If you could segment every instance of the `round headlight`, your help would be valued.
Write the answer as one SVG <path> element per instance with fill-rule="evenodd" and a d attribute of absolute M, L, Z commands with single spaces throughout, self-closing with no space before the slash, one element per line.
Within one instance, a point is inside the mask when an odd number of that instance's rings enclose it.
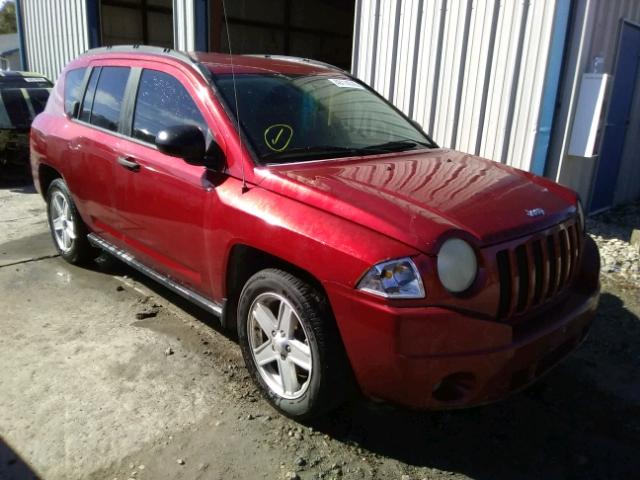
<path fill-rule="evenodd" d="M 473 283 L 476 277 L 478 268 L 476 256 L 474 250 L 465 240 L 455 238 L 444 241 L 439 251 L 437 258 L 437 267 L 439 278 L 443 286 L 449 291 L 455 293 L 459 293 L 468 289 Z"/>

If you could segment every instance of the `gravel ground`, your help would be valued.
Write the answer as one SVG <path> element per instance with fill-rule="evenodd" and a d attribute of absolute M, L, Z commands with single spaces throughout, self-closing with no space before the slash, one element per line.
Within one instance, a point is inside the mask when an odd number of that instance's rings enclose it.
<path fill-rule="evenodd" d="M 393 480 L 494 479 L 633 479 L 640 469 L 640 289 L 624 269 L 602 275 L 603 294 L 592 332 L 582 347 L 533 387 L 502 402 L 480 408 L 447 412 L 412 412 L 359 400 L 314 423 L 302 425 L 277 415 L 260 396 L 247 376 L 236 341 L 205 313 L 117 262 L 104 261 L 89 268 L 76 268 L 55 257 L 44 220 L 44 203 L 28 186 L 0 183 L 0 470 L 0 479 L 156 479 L 388 479 Z M 630 228 L 621 224 L 637 217 L 637 207 L 588 221 L 607 257 L 621 255 L 612 239 L 625 240 Z"/>
<path fill-rule="evenodd" d="M 625 281 L 640 283 L 640 246 L 633 246 L 629 243 L 633 229 L 640 229 L 640 202 L 613 209 L 607 212 L 591 217 L 587 221 L 587 230 L 598 245 L 601 256 L 603 275 Z"/>

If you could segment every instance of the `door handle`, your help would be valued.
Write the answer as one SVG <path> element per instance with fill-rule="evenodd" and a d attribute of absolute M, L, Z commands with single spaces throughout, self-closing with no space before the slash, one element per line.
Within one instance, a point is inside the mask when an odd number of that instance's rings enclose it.
<path fill-rule="evenodd" d="M 139 171 L 140 167 L 140 164 L 134 160 L 129 157 L 118 156 L 117 161 L 121 166 L 135 172 Z"/>

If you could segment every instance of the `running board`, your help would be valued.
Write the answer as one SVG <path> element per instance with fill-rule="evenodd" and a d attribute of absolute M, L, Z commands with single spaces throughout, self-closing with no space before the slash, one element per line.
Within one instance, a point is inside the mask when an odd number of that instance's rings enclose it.
<path fill-rule="evenodd" d="M 137 270 L 141 273 L 156 281 L 170 290 L 184 298 L 194 303 L 217 316 L 222 317 L 223 311 L 223 305 L 219 304 L 208 299 L 186 287 L 177 283 L 166 276 L 143 264 L 129 253 L 114 246 L 98 236 L 91 232 L 87 237 L 90 243 L 94 246 L 103 250 Z"/>

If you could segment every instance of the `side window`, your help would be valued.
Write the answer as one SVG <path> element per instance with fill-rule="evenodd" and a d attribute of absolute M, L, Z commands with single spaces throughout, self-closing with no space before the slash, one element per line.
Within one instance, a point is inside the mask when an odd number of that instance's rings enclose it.
<path fill-rule="evenodd" d="M 82 93 L 81 90 L 86 69 L 84 68 L 71 70 L 65 75 L 64 94 L 64 105 L 65 113 L 70 114 L 72 113 L 72 107 L 75 102 L 80 102 Z"/>
<path fill-rule="evenodd" d="M 117 131 L 119 127 L 120 114 L 127 82 L 129 75 L 130 68 L 126 67 L 102 67 L 97 83 L 90 116 L 89 123 L 106 129 L 112 131 Z"/>
<path fill-rule="evenodd" d="M 158 71 L 144 69 L 141 76 L 136 101 L 132 137 L 154 144 L 157 133 L 163 129 L 171 126 L 186 125 L 194 125 L 200 128 L 205 135 L 208 129 L 205 120 L 190 95 L 181 83 L 171 75 Z"/>
<path fill-rule="evenodd" d="M 99 67 L 93 69 L 88 83 L 82 104 L 79 119 L 86 122 L 89 122 L 94 98 L 97 84 L 101 69 Z"/>
<path fill-rule="evenodd" d="M 37 115 L 45 109 L 47 101 L 49 97 L 49 89 L 45 88 L 38 88 L 36 89 L 28 89 L 29 100 L 33 108 L 34 114 Z"/>

